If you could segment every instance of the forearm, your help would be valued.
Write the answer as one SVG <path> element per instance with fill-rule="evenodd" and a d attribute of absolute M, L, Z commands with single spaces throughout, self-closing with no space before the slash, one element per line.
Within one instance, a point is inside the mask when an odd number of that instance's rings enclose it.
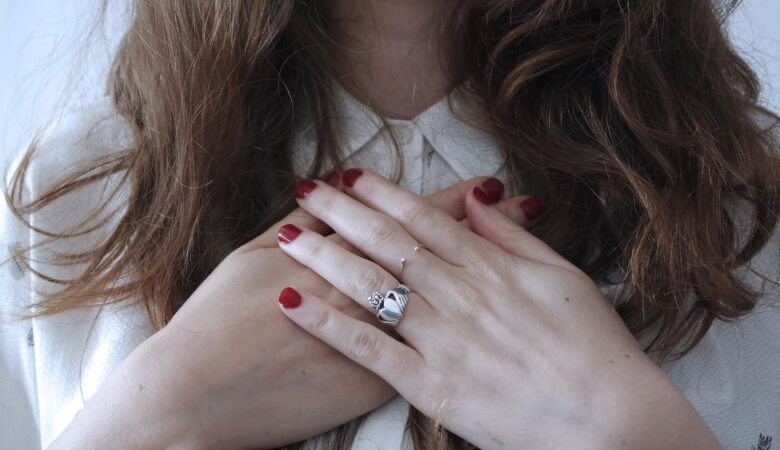
<path fill-rule="evenodd" d="M 720 444 L 704 420 L 684 396 L 660 369 L 653 367 L 650 375 L 631 377 L 611 390 L 603 390 L 597 408 L 590 414 L 593 419 L 590 423 L 599 444 L 593 448 L 610 449 L 703 449 L 721 449 Z"/>
<path fill-rule="evenodd" d="M 153 351 L 154 342 L 148 341 L 134 351 L 100 388 L 63 432 L 49 448 L 53 450 L 68 449 L 146 449 L 200 449 L 203 444 L 191 418 L 178 413 L 178 408 L 169 401 L 167 394 L 156 387 L 162 385 L 158 372 L 148 365 L 149 358 L 143 358 L 144 354 Z"/>

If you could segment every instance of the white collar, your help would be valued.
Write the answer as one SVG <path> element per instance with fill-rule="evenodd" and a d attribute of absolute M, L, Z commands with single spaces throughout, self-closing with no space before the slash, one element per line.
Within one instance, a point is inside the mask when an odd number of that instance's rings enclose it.
<path fill-rule="evenodd" d="M 503 167 L 503 156 L 497 140 L 488 132 L 468 120 L 468 116 L 482 113 L 483 109 L 480 100 L 466 88 L 459 91 L 463 96 L 453 93 L 435 103 L 412 120 L 385 119 L 391 125 L 412 124 L 416 126 L 431 146 L 453 169 L 462 180 L 480 176 L 496 176 Z M 339 84 L 335 82 L 334 94 L 337 118 L 342 127 L 340 135 L 343 143 L 341 158 L 345 160 L 360 150 L 386 126 L 377 114 L 350 94 Z M 297 150 L 310 150 L 301 152 L 299 163 L 308 167 L 313 159 L 316 142 L 313 128 L 309 125 L 298 134 Z"/>

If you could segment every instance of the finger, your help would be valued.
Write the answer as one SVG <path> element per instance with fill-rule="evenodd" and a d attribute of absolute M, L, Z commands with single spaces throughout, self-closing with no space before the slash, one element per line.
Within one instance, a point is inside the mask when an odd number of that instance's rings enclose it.
<path fill-rule="evenodd" d="M 574 267 L 545 243 L 527 230 L 514 222 L 497 208 L 490 205 L 485 205 L 472 191 L 466 198 L 466 207 L 468 218 L 474 232 L 511 254 L 540 262 L 568 268 Z M 530 197 L 525 202 L 525 214 L 532 216 L 538 216 L 544 208 L 540 200 L 534 197 Z"/>
<path fill-rule="evenodd" d="M 489 177 L 478 177 L 463 181 L 437 192 L 424 197 L 431 204 L 440 209 L 453 218 L 457 220 L 461 220 L 466 218 L 465 205 L 465 197 L 473 188 L 480 185 L 486 181 Z"/>
<path fill-rule="evenodd" d="M 345 192 L 371 208 L 390 217 L 427 248 L 445 261 L 461 266 L 482 257 L 479 238 L 466 230 L 453 218 L 421 197 L 398 187 L 388 180 L 371 172 L 360 169 L 348 169 L 344 174 Z M 497 202 L 503 192 L 503 184 L 497 179 L 489 179 L 483 183 L 497 188 L 490 191 Z"/>
<path fill-rule="evenodd" d="M 322 183 L 312 183 L 312 187 L 304 198 L 298 199 L 300 205 L 314 216 L 325 222 L 338 234 L 368 256 L 373 261 L 386 269 L 397 279 L 401 278 L 401 260 L 410 257 L 414 248 L 420 245 L 406 230 L 390 217 L 367 206 L 355 199 Z M 442 266 L 447 264 L 431 252 L 427 251 L 413 255 L 416 262 L 422 263 L 424 267 Z M 429 283 L 430 279 L 421 271 L 413 271 L 411 278 L 402 278 L 417 289 L 419 283 Z M 481 239 L 471 233 L 474 238 Z M 455 222 L 457 227 L 463 229 Z"/>
<path fill-rule="evenodd" d="M 279 298 L 280 308 L 286 316 L 306 331 L 341 353 L 356 363 L 371 371 L 383 379 L 402 395 L 413 394 L 413 384 L 422 382 L 424 360 L 416 350 L 394 339 L 374 326 L 348 316 L 331 305 L 308 292 L 287 287 L 281 292 Z"/>
<path fill-rule="evenodd" d="M 434 205 L 438 207 L 454 218 L 460 220 L 462 225 L 468 225 L 465 209 L 465 197 L 470 190 L 484 181 L 488 177 L 479 177 L 461 182 L 425 197 Z M 276 245 L 276 237 L 278 230 L 282 225 L 290 223 L 302 228 L 307 228 L 325 235 L 329 230 L 328 225 L 317 219 L 300 208 L 297 208 L 284 218 L 273 225 L 265 232 L 245 244 L 243 250 L 247 251 L 257 248 L 266 248 Z M 332 186 L 337 187 L 341 185 L 341 175 L 338 171 L 334 171 L 322 179 Z M 359 252 L 352 246 L 336 234 L 332 234 L 328 237 L 343 247 L 355 252 Z M 512 208 L 507 207 L 506 211 L 510 213 Z"/>
<path fill-rule="evenodd" d="M 533 222 L 536 215 L 532 212 L 527 213 L 525 210 L 531 206 L 526 200 L 533 197 L 524 195 L 522 196 L 517 196 L 507 200 L 502 201 L 496 204 L 495 207 L 509 218 L 513 222 L 527 229 Z M 468 218 L 463 218 L 459 223 L 468 229 L 472 229 Z M 465 197 L 468 193 L 464 193 L 464 206 L 465 204 Z"/>
<path fill-rule="evenodd" d="M 398 280 L 377 264 L 354 254 L 316 233 L 290 225 L 286 225 L 281 228 L 279 239 L 279 247 L 286 253 L 302 264 L 308 267 L 334 287 L 369 311 L 373 311 L 368 305 L 368 298 L 376 291 L 382 293 L 399 286 Z M 400 335 L 409 340 L 418 342 L 421 332 L 428 328 L 424 324 L 429 323 L 435 312 L 421 296 L 411 293 L 404 318 L 396 327 Z"/>
<path fill-rule="evenodd" d="M 355 247 L 345 240 L 337 234 L 333 233 L 325 237 L 335 244 L 341 247 L 350 252 L 360 256 L 364 255 Z M 311 231 L 316 231 L 315 229 Z"/>
<path fill-rule="evenodd" d="M 285 224 L 293 224 L 301 228 L 306 228 L 323 234 L 328 232 L 329 228 L 327 224 L 308 213 L 303 209 L 299 207 L 294 210 L 284 218 L 270 227 L 263 233 L 241 246 L 239 250 L 241 252 L 254 250 L 260 248 L 269 248 L 277 245 L 277 236 L 279 228 Z"/>
<path fill-rule="evenodd" d="M 327 233 L 329 227 L 323 222 L 317 219 L 301 208 L 296 208 L 292 212 L 270 227 L 263 233 L 243 245 L 240 251 L 249 251 L 259 248 L 267 248 L 276 246 L 277 240 L 276 238 L 278 230 L 282 225 L 289 223 L 293 224 L 299 227 L 311 229 L 323 234 Z M 335 188 L 341 188 L 341 174 L 338 170 L 333 170 L 323 178 L 323 181 Z"/>
<path fill-rule="evenodd" d="M 470 229 L 470 227 L 465 210 L 465 198 L 469 191 L 475 187 L 480 185 L 489 177 L 477 177 L 453 185 L 447 188 L 424 197 L 427 200 L 433 205 L 441 209 L 446 213 L 455 219 L 460 221 L 460 224 Z M 527 226 L 525 216 L 522 212 L 515 204 L 520 202 L 525 196 L 501 202 L 496 206 L 523 226 Z M 326 236 L 331 240 L 341 246 L 355 253 L 360 254 L 357 249 L 335 233 Z"/>

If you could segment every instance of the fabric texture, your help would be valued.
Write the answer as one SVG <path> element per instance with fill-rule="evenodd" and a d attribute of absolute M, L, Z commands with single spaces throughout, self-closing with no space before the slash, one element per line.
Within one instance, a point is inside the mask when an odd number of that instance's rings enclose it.
<path fill-rule="evenodd" d="M 12 258 L 13 249 L 42 241 L 8 212 L 6 203 L 0 203 L 0 261 L 8 260 L 0 269 L 0 388 L 0 449 L 34 449 L 47 447 L 68 425 L 109 374 L 153 331 L 145 312 L 139 305 L 110 306 L 73 311 L 46 318 L 24 319 L 19 316 L 52 286 L 35 277 Z M 671 378 L 703 416 L 726 449 L 766 448 L 767 438 L 780 439 L 780 311 L 777 304 L 780 292 L 767 286 L 766 297 L 756 311 L 733 323 L 717 322 L 691 354 L 665 367 Z M 346 167 L 366 167 L 391 178 L 401 173 L 399 185 L 415 193 L 428 194 L 460 181 L 477 176 L 496 176 L 504 180 L 500 149 L 490 134 L 463 118 L 479 110 L 478 103 L 465 103 L 454 97 L 440 101 L 412 120 L 383 120 L 342 89 L 337 93 Z M 50 184 L 84 162 L 114 149 L 133 145 L 129 129 L 108 98 L 103 103 L 67 115 L 52 124 L 42 138 L 23 195 L 33 198 Z M 405 426 L 409 404 L 399 396 L 369 413 L 359 431 L 353 450 L 411 449 Z M 30 218 L 35 227 L 61 230 L 83 220 L 118 187 L 116 176 L 64 198 Z M 304 174 L 313 157 L 317 140 L 311 128 L 302 123 L 293 145 L 296 172 Z M 777 235 L 754 261 L 754 269 L 772 279 L 780 279 L 780 239 Z M 62 240 L 46 251 L 86 248 L 100 241 L 106 230 L 98 230 L 76 239 Z M 66 278 L 74 273 L 35 263 L 34 269 Z M 110 204 L 121 209 L 128 193 L 120 190 Z M 43 250 L 34 251 L 33 260 L 46 260 Z M 760 279 L 745 270 L 753 285 L 760 285 Z M 400 155 L 390 139 L 391 132 L 400 146 Z"/>

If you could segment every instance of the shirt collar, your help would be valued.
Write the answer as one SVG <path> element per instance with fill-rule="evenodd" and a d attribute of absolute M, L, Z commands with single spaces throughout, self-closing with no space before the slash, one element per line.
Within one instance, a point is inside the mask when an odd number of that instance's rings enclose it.
<path fill-rule="evenodd" d="M 496 176 L 503 168 L 503 156 L 498 142 L 491 133 L 477 125 L 475 120 L 484 110 L 480 99 L 466 87 L 452 92 L 411 120 L 387 119 L 388 124 L 412 123 L 417 127 L 433 149 L 437 153 L 449 164 L 461 179 L 466 179 L 479 176 Z M 342 152 L 341 157 L 345 160 L 366 146 L 385 126 L 380 117 L 366 105 L 359 101 L 336 82 L 334 92 L 337 120 L 341 127 Z M 316 147 L 316 140 L 311 129 L 307 128 L 304 134 L 308 136 L 301 145 Z M 314 148 L 310 148 L 303 156 L 307 161 L 313 158 Z"/>

